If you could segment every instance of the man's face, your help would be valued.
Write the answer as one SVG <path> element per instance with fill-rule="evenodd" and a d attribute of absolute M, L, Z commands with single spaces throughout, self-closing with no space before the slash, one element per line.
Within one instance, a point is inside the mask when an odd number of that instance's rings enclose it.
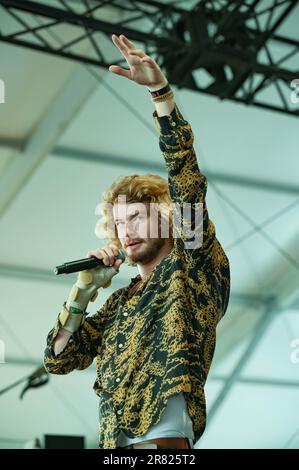
<path fill-rule="evenodd" d="M 158 215 L 154 204 L 144 203 L 132 203 L 124 204 L 118 203 L 113 205 L 113 214 L 115 223 L 117 230 L 117 234 L 122 246 L 131 260 L 135 263 L 146 263 L 155 258 L 160 250 L 164 245 L 167 239 L 160 237 L 159 230 L 159 224 Z"/>

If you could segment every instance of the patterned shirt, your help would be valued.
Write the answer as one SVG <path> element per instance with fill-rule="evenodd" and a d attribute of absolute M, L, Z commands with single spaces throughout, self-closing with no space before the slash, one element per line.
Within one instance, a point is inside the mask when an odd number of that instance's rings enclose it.
<path fill-rule="evenodd" d="M 130 284 L 113 292 L 99 310 L 94 315 L 87 317 L 79 329 L 72 335 L 64 349 L 56 357 L 52 347 L 61 323 L 57 317 L 54 328 L 48 334 L 44 360 L 45 367 L 49 373 L 66 374 L 75 369 L 81 370 L 87 368 L 97 357 L 97 374 L 94 386 L 95 393 L 99 396 L 99 448 L 115 448 L 120 431 L 132 438 L 144 435 L 159 422 L 169 397 L 184 391 L 189 415 L 192 421 L 195 441 L 199 439 L 205 429 L 206 413 L 204 387 L 215 349 L 216 326 L 226 311 L 230 292 L 230 274 L 228 258 L 216 237 L 214 224 L 209 218 L 205 200 L 208 181 L 199 170 L 193 144 L 193 133 L 190 125 L 183 117 L 176 105 L 171 115 L 160 117 L 153 113 L 159 133 L 159 143 L 168 173 L 168 185 L 172 201 L 181 205 L 190 203 L 194 214 L 196 205 L 201 204 L 203 217 L 201 226 L 202 242 L 200 246 L 188 248 L 186 234 L 182 229 L 179 237 L 175 237 L 172 250 L 135 289 L 130 289 L 141 279 L 140 275 L 133 277 Z M 194 223 L 189 226 L 197 230 Z"/>

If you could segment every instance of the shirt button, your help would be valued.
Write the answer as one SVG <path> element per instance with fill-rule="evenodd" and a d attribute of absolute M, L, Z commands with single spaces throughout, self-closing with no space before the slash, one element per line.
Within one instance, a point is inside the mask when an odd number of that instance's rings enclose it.
<path fill-rule="evenodd" d="M 172 127 L 175 127 L 176 125 L 175 121 L 174 123 L 173 121 L 171 124 Z"/>
<path fill-rule="evenodd" d="M 119 415 L 123 414 L 122 413 L 122 410 L 118 410 L 117 413 Z"/>
<path fill-rule="evenodd" d="M 120 382 L 120 378 L 118 376 L 116 379 L 116 382 Z"/>
<path fill-rule="evenodd" d="M 128 316 L 128 313 L 126 312 L 123 313 L 124 316 Z"/>
<path fill-rule="evenodd" d="M 118 346 L 119 348 L 123 348 L 123 344 L 121 342 Z"/>

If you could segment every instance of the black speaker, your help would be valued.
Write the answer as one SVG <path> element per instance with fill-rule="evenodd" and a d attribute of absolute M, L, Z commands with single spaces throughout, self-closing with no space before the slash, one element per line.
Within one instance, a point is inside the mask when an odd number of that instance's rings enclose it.
<path fill-rule="evenodd" d="M 46 449 L 84 449 L 84 436 L 78 436 L 58 435 L 44 435 L 45 450 Z"/>

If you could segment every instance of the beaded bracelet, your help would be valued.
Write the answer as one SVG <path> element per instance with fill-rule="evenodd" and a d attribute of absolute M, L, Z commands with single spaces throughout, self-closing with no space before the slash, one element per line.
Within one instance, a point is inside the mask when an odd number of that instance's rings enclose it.
<path fill-rule="evenodd" d="M 169 91 L 163 95 L 160 96 L 156 98 L 152 98 L 152 100 L 154 103 L 158 103 L 169 100 L 170 99 L 174 97 L 174 94 L 172 90 Z"/>
<path fill-rule="evenodd" d="M 167 85 L 164 87 L 158 90 L 152 91 L 149 90 L 149 94 L 150 93 L 152 98 L 152 102 L 156 103 L 160 103 L 168 100 L 174 97 L 174 94 L 168 82 Z"/>

